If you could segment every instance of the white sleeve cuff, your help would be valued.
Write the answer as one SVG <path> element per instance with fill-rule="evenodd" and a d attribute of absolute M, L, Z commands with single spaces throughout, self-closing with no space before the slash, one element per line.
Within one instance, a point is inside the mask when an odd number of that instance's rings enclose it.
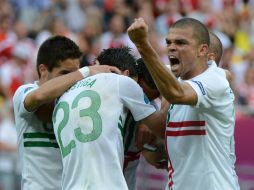
<path fill-rule="evenodd" d="M 83 77 L 84 78 L 85 78 L 89 76 L 90 76 L 90 72 L 89 67 L 82 67 L 84 68 L 80 68 L 79 71 L 82 75 Z"/>

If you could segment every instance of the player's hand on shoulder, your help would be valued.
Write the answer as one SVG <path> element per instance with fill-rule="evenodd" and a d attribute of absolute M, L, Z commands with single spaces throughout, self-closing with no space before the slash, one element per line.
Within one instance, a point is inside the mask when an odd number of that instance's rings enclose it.
<path fill-rule="evenodd" d="M 121 71 L 117 68 L 113 66 L 103 65 L 96 65 L 92 66 L 89 66 L 90 76 L 101 73 L 112 73 L 121 74 Z"/>

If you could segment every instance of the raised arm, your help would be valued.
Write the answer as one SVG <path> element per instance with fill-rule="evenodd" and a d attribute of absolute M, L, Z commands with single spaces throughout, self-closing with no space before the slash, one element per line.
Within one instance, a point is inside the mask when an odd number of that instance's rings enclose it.
<path fill-rule="evenodd" d="M 172 103 L 186 104 L 195 105 L 197 101 L 197 96 L 194 90 L 189 84 L 185 83 L 180 84 L 172 72 L 160 61 L 160 57 L 152 47 L 148 39 L 148 27 L 142 18 L 138 18 L 140 19 L 135 19 L 134 23 L 128 28 L 128 34 L 130 38 L 136 46 L 152 76 L 158 88 L 161 93 L 166 99 L 168 101 Z"/>

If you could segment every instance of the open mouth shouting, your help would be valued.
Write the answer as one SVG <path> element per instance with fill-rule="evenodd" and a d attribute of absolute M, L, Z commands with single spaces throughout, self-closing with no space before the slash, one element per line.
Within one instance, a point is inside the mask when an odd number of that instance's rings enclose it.
<path fill-rule="evenodd" d="M 176 73 L 178 69 L 179 71 L 180 65 L 180 60 L 176 57 L 172 55 L 170 55 L 169 58 L 171 69 L 171 71 L 175 73 L 175 71 Z"/>

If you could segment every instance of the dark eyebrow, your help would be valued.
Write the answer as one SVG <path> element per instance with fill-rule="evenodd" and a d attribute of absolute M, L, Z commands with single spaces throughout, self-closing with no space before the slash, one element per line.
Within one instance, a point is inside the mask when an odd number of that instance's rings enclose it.
<path fill-rule="evenodd" d="M 176 39 L 175 42 L 177 44 L 190 44 L 188 43 L 190 42 L 185 39 Z"/>
<path fill-rule="evenodd" d="M 180 44 L 178 45 L 183 44 L 189 44 L 189 41 L 185 39 L 179 39 L 171 40 L 166 38 L 165 40 L 167 45 L 172 44 L 170 43 Z"/>

